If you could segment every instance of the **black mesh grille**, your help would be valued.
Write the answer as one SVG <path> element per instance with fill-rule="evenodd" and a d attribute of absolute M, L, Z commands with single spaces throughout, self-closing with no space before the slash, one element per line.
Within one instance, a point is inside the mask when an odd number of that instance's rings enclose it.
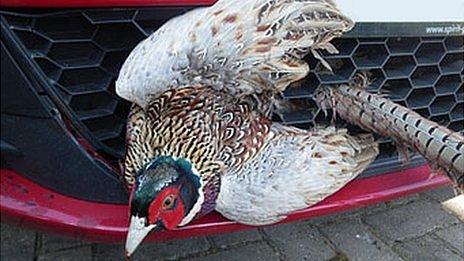
<path fill-rule="evenodd" d="M 57 92 L 60 98 L 67 106 L 80 130 L 89 134 L 93 146 L 102 154 L 107 156 L 110 161 L 114 161 L 124 156 L 124 134 L 126 117 L 130 104 L 116 96 L 114 89 L 114 83 L 122 64 L 135 45 L 172 17 L 186 12 L 188 8 L 151 8 L 140 10 L 131 9 L 107 10 L 58 10 L 2 11 L 2 15 L 10 28 L 24 46 L 29 56 L 40 68 L 46 77 L 49 83 Z"/>
<path fill-rule="evenodd" d="M 117 97 L 114 91 L 114 83 L 121 65 L 134 46 L 170 18 L 189 10 L 186 8 L 149 8 L 145 9 L 80 10 L 2 11 L 2 16 L 21 43 L 29 56 L 40 68 L 51 86 L 59 93 L 59 98 L 66 104 L 69 111 L 77 119 L 74 123 L 82 126 L 81 131 L 87 132 L 92 138 L 91 143 L 111 161 L 121 158 L 124 152 L 124 126 L 129 104 Z M 321 84 L 346 83 L 358 71 L 369 71 L 374 80 L 372 90 L 389 94 L 392 99 L 415 110 L 420 114 L 460 132 L 464 129 L 463 58 L 464 49 L 462 36 L 439 37 L 340 38 L 333 42 L 340 52 L 335 55 L 323 54 L 335 73 L 329 73 L 317 60 L 307 57 L 312 70 L 308 77 L 285 92 L 284 97 L 293 101 L 307 104 L 306 110 L 288 112 L 274 117 L 283 122 L 305 128 L 313 127 L 315 121 L 322 123 L 327 121 L 312 99 L 312 92 Z M 377 161 L 377 166 L 388 163 L 388 168 L 393 169 L 392 160 L 398 166 L 396 151 L 390 141 L 384 139 L 381 143 L 381 155 Z"/>

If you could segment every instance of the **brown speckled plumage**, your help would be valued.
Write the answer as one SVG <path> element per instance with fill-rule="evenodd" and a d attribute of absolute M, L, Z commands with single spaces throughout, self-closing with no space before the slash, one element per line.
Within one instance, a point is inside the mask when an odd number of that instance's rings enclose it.
<path fill-rule="evenodd" d="M 262 145 L 264 140 L 270 129 L 271 122 L 259 113 L 252 110 L 250 105 L 236 100 L 228 96 L 222 96 L 219 92 L 206 87 L 187 87 L 180 89 L 172 89 L 155 98 L 145 110 L 134 104 L 128 119 L 127 132 L 127 151 L 124 176 L 129 186 L 133 183 L 135 175 L 149 160 L 162 155 L 185 158 L 189 160 L 200 173 L 206 184 L 219 182 L 217 176 L 221 174 L 225 168 L 229 169 L 240 164 L 255 155 Z"/>

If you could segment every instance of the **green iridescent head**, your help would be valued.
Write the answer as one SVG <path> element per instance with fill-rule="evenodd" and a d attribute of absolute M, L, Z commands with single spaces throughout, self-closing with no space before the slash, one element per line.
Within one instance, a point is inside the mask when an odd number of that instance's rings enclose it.
<path fill-rule="evenodd" d="M 150 231 L 155 230 L 166 229 L 170 230 L 189 223 L 200 211 L 204 198 L 202 188 L 202 182 L 198 173 L 190 162 L 184 159 L 167 156 L 162 156 L 152 160 L 138 173 L 131 196 L 130 205 L 130 210 L 131 220 L 126 245 L 126 249 L 127 255 L 130 255 Z"/>

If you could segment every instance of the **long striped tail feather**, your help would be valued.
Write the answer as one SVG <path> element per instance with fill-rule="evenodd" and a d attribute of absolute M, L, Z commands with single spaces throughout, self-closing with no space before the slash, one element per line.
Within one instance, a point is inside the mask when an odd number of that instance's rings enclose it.
<path fill-rule="evenodd" d="M 429 162 L 433 169 L 438 169 L 444 171 L 460 192 L 464 194 L 464 136 L 458 132 L 453 131 L 425 118 L 412 110 L 395 103 L 383 95 L 372 93 L 366 89 L 369 82 L 365 76 L 360 75 L 356 80 L 349 84 L 340 85 L 335 87 L 323 86 L 316 90 L 315 95 L 316 101 L 323 110 L 331 109 L 334 116 L 342 119 L 363 129 L 392 139 L 398 147 L 400 155 L 407 158 L 407 148 L 419 153 Z"/>

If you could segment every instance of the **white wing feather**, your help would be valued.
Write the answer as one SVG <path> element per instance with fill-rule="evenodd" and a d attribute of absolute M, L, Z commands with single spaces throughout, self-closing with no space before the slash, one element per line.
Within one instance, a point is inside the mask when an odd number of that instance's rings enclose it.
<path fill-rule="evenodd" d="M 337 130 L 330 128 L 309 132 L 290 127 L 274 124 L 268 142 L 259 154 L 252 160 L 246 163 L 239 169 L 225 174 L 221 179 L 221 189 L 217 201 L 216 210 L 229 219 L 252 225 L 263 225 L 278 222 L 291 212 L 311 206 L 337 191 L 361 172 L 374 160 L 378 153 L 378 147 L 371 137 L 364 140 L 347 135 L 346 130 Z"/>
<path fill-rule="evenodd" d="M 223 89 L 232 94 L 250 94 L 259 93 L 263 90 L 282 91 L 292 82 L 303 78 L 308 72 L 308 65 L 300 59 L 310 51 L 314 52 L 318 49 L 326 49 L 333 53 L 334 47 L 328 42 L 333 38 L 352 28 L 353 22 L 344 16 L 340 12 L 330 0 L 221 0 L 211 7 L 196 9 L 169 21 L 134 49 L 123 65 L 116 83 L 116 91 L 121 97 L 145 107 L 152 94 L 156 95 L 170 88 L 199 85 L 208 86 L 218 89 Z"/>

